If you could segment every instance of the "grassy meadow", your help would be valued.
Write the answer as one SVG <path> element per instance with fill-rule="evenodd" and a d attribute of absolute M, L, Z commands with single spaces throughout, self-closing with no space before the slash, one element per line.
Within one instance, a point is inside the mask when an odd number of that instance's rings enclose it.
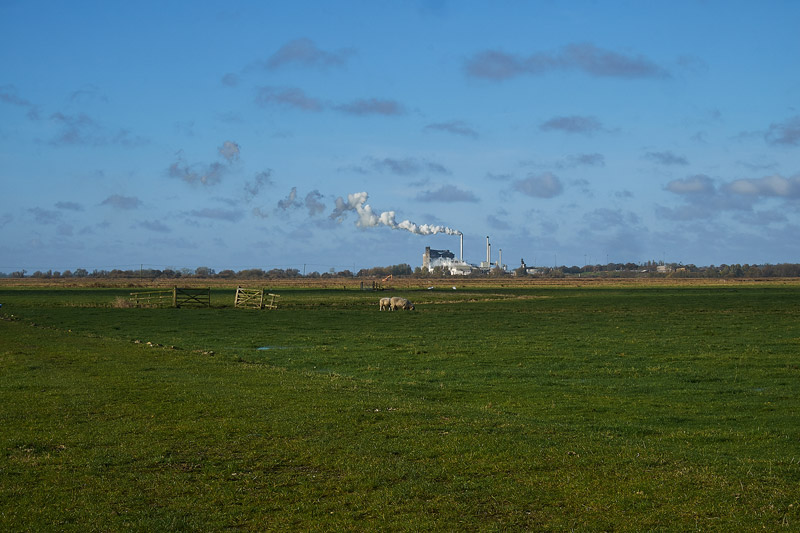
<path fill-rule="evenodd" d="M 800 283 L 558 286 L 523 285 L 458 287 L 442 283 L 440 288 L 369 292 L 348 288 L 273 288 L 281 296 L 279 310 L 268 311 L 234 309 L 232 288 L 213 288 L 211 308 L 156 309 L 115 307 L 135 288 L 0 287 L 0 531 L 300 530 L 305 531 L 739 531 L 800 529 Z M 378 312 L 379 297 L 401 294 L 415 303 L 416 311 Z"/>

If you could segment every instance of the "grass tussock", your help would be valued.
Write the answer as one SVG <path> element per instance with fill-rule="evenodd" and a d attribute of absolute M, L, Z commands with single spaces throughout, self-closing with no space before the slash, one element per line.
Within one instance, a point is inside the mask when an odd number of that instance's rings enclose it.
<path fill-rule="evenodd" d="M 126 298 L 121 296 L 116 296 L 112 302 L 111 307 L 119 309 L 123 309 L 132 308 L 136 307 L 134 303 L 132 302 L 130 298 Z"/>

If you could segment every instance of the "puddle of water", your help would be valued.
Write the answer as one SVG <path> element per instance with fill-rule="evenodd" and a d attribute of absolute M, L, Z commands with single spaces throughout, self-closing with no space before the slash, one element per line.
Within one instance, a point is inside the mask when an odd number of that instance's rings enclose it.
<path fill-rule="evenodd" d="M 288 347 L 282 346 L 262 346 L 255 349 L 261 351 L 274 350 L 278 350 L 285 349 Z"/>

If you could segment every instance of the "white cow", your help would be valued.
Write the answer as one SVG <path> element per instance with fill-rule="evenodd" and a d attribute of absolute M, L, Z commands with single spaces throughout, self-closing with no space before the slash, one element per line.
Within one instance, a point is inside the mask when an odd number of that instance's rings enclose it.
<path fill-rule="evenodd" d="M 388 310 L 392 310 L 391 305 L 391 299 L 387 297 L 385 298 L 381 298 L 379 304 L 380 311 Z"/>

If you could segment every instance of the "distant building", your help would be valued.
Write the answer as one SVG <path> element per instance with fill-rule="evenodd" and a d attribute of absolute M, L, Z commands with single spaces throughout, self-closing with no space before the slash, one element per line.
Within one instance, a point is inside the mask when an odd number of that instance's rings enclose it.
<path fill-rule="evenodd" d="M 453 260 L 456 256 L 448 250 L 436 250 L 426 246 L 423 256 L 423 261 L 422 268 L 425 269 L 430 270 L 436 266 L 439 266 L 435 263 L 442 263 L 442 260 Z"/>
<path fill-rule="evenodd" d="M 426 247 L 423 256 L 422 270 L 432 271 L 435 268 L 440 267 L 448 272 L 452 275 L 467 275 L 471 273 L 474 267 L 460 259 L 455 259 L 455 254 L 448 250 L 437 250 Z"/>
<path fill-rule="evenodd" d="M 521 260 L 520 269 L 512 271 L 514 275 L 517 275 L 519 270 L 520 270 L 526 274 L 531 275 L 535 275 L 540 274 L 543 272 L 541 269 L 534 267 L 528 267 L 523 258 Z M 505 264 L 503 267 L 505 271 Z"/>

